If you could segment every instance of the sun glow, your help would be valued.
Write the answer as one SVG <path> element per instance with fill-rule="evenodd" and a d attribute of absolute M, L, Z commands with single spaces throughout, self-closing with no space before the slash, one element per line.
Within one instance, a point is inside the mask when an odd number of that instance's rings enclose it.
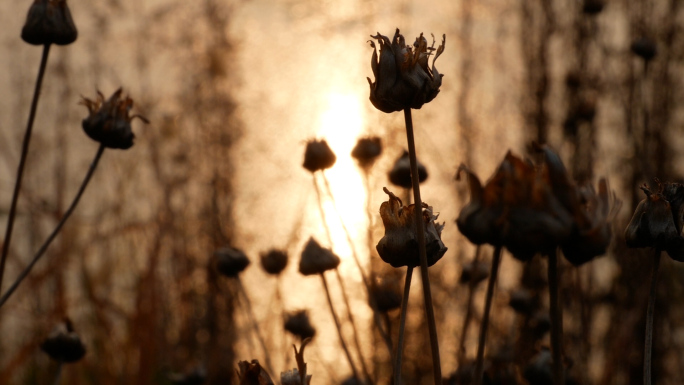
<path fill-rule="evenodd" d="M 327 224 L 330 228 L 334 250 L 341 258 L 352 257 L 352 251 L 341 223 L 340 217 L 354 242 L 354 247 L 361 257 L 367 255 L 365 237 L 366 220 L 365 207 L 366 194 L 361 173 L 350 154 L 363 128 L 363 120 L 361 104 L 357 96 L 352 94 L 332 93 L 329 96 L 328 107 L 321 116 L 320 127 L 317 136 L 326 139 L 329 145 L 337 157 L 336 165 L 325 172 L 330 185 L 335 204 L 327 196 L 324 200 L 324 208 Z M 322 191 L 327 191 L 321 177 L 319 180 Z"/>

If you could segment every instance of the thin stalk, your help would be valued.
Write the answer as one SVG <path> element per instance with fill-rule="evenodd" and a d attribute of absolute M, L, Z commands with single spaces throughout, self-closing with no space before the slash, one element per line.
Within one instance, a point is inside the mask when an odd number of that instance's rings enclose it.
<path fill-rule="evenodd" d="M 473 271 L 468 287 L 468 294 L 464 319 L 461 331 L 459 347 L 457 354 L 457 361 L 460 366 L 463 362 L 465 354 L 465 343 L 472 315 L 472 304 L 477 280 L 477 276 L 476 272 L 479 265 L 480 244 L 476 248 L 475 256 L 472 263 L 473 265 Z"/>
<path fill-rule="evenodd" d="M 494 290 L 497 279 L 501 256 L 502 247 L 499 245 L 495 247 L 492 259 L 491 271 L 488 283 L 486 295 L 485 307 L 481 322 L 476 362 L 475 367 L 475 372 L 473 384 L 478 385 L 482 384 L 483 372 L 484 352 L 491 308 Z"/>
<path fill-rule="evenodd" d="M 250 323 L 252 324 L 254 332 L 260 344 L 264 354 L 265 362 L 266 366 L 268 370 L 271 375 L 275 375 L 271 361 L 270 354 L 263 337 L 258 323 L 252 306 L 251 301 L 243 285 L 239 276 L 237 278 L 239 289 L 245 300 L 248 310 L 248 315 L 250 319 Z"/>
<path fill-rule="evenodd" d="M 12 233 L 16 215 L 16 209 L 22 181 L 27 156 L 29 148 L 33 125 L 35 117 L 43 79 L 46 67 L 51 44 L 44 45 L 39 70 L 37 77 L 27 125 L 23 141 L 21 154 L 9 213 L 7 226 L 0 258 L 0 290 L 1 292 L 6 261 L 8 254 Z"/>
<path fill-rule="evenodd" d="M 441 385 L 442 381 L 439 349 L 434 312 L 432 305 L 432 301 L 428 270 L 425 238 L 423 221 L 422 206 L 422 202 L 420 194 L 419 177 L 416 155 L 412 118 L 410 108 L 405 108 L 404 112 L 411 169 L 412 182 L 415 207 L 419 208 L 415 211 L 415 224 L 417 231 L 417 237 L 419 252 L 421 271 L 421 276 L 424 298 L 424 302 L 428 325 L 433 365 L 433 375 L 435 385 Z"/>
<path fill-rule="evenodd" d="M 63 364 L 62 362 L 59 362 L 57 367 L 55 377 L 53 383 L 53 385 L 58 385 L 60 382 Z"/>
<path fill-rule="evenodd" d="M 412 277 L 413 271 L 413 267 L 407 266 L 406 276 L 405 280 L 400 319 L 399 332 L 394 365 L 394 385 L 401 385 L 401 371 L 403 351 L 405 330 L 406 316 L 407 311 Z"/>
<path fill-rule="evenodd" d="M 353 361 L 350 353 L 343 336 L 339 319 L 335 311 L 331 296 L 329 290 L 328 286 L 327 281 L 323 273 L 320 274 L 328 302 L 331 313 L 337 330 L 340 343 L 344 351 L 354 376 L 357 379 L 359 379 L 358 372 Z"/>
<path fill-rule="evenodd" d="M 562 307 L 559 300 L 558 255 L 557 251 L 548 255 L 548 271 L 549 293 L 550 298 L 551 334 L 552 355 L 553 363 L 553 376 L 555 385 L 563 385 L 564 373 L 563 374 L 562 344 L 563 327 L 562 322 Z"/>
<path fill-rule="evenodd" d="M 652 273 L 651 283 L 648 302 L 646 318 L 645 343 L 644 350 L 644 385 L 651 385 L 652 352 L 653 336 L 653 323 L 657 289 L 657 281 L 661 255 L 661 251 L 657 249 L 655 250 L 654 263 Z"/>
<path fill-rule="evenodd" d="M 31 270 L 41 257 L 42 257 L 49 246 L 59 233 L 63 226 L 74 211 L 90 180 L 93 175 L 96 168 L 103 153 L 106 148 L 104 145 L 100 145 L 96 154 L 83 181 L 82 182 L 76 195 L 60 221 L 52 232 L 41 246 L 34 256 L 32 260 L 22 272 L 16 280 L 0 299 L 0 306 L 1 308 L 18 287 L 23 280 L 29 274 Z"/>

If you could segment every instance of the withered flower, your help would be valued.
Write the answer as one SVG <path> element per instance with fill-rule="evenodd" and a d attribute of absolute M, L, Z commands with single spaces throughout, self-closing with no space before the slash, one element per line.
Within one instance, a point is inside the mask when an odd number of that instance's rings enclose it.
<path fill-rule="evenodd" d="M 288 261 L 288 256 L 286 252 L 281 250 L 273 249 L 265 253 L 260 255 L 261 264 L 264 270 L 269 274 L 274 275 L 278 275 L 284 270 L 287 265 Z"/>
<path fill-rule="evenodd" d="M 252 360 L 251 362 L 241 361 L 238 364 L 238 376 L 240 380 L 239 385 L 274 385 L 274 384 L 268 373 L 263 369 L 257 360 Z"/>
<path fill-rule="evenodd" d="M 214 252 L 214 256 L 216 259 L 216 266 L 218 271 L 225 276 L 231 278 L 235 278 L 250 264 L 250 260 L 248 258 L 241 250 L 230 247 L 224 247 Z"/>
<path fill-rule="evenodd" d="M 315 328 L 311 325 L 307 310 L 301 310 L 293 313 L 288 314 L 285 321 L 284 326 L 285 330 L 300 338 L 300 340 L 304 340 L 315 336 L 316 332 Z"/>
<path fill-rule="evenodd" d="M 380 47 L 380 55 L 378 56 L 375 42 L 369 41 L 374 50 L 371 62 L 372 69 L 375 79 L 374 83 L 367 77 L 370 87 L 370 100 L 375 107 L 384 112 L 389 113 L 409 108 L 420 109 L 424 103 L 431 101 L 438 95 L 443 75 L 438 72 L 434 64 L 436 60 L 444 51 L 445 43 L 445 35 L 443 35 L 442 43 L 438 48 L 434 48 L 434 35 L 432 46 L 428 47 L 428 43 L 422 33 L 416 40 L 412 46 L 407 45 L 404 38 L 397 29 L 392 40 L 378 33 L 371 37 L 377 40 Z M 429 56 L 435 54 L 431 68 L 427 67 Z"/>
<path fill-rule="evenodd" d="M 89 112 L 89 116 L 82 121 L 82 126 L 87 135 L 94 140 L 109 148 L 120 149 L 127 149 L 133 146 L 134 135 L 131 128 L 131 121 L 137 117 L 145 123 L 150 123 L 147 119 L 139 115 L 128 116 L 133 106 L 133 100 L 128 97 L 121 98 L 122 90 L 120 87 L 109 99 L 105 100 L 104 95 L 98 91 L 97 99 L 93 100 L 83 97 L 80 103 L 88 108 Z"/>
<path fill-rule="evenodd" d="M 405 150 L 402 155 L 398 158 L 389 173 L 389 179 L 392 184 L 405 188 L 412 188 L 412 183 L 410 165 L 409 153 Z M 425 166 L 421 162 L 417 161 L 417 165 L 419 178 L 419 183 L 423 183 L 428 177 L 428 173 Z"/>
<path fill-rule="evenodd" d="M 26 21 L 22 29 L 21 38 L 26 42 L 33 45 L 47 45 L 51 44 L 64 45 L 70 44 L 76 40 L 78 33 L 65 0 L 35 0 L 29 10 Z"/>
<path fill-rule="evenodd" d="M 387 189 L 383 188 L 384 192 L 389 195 L 389 200 L 381 204 L 380 213 L 386 233 L 375 247 L 381 258 L 387 263 L 394 267 L 408 266 L 415 267 L 420 265 L 419 250 L 417 239 L 417 230 L 414 224 L 414 217 L 416 208 L 413 203 L 407 207 L 402 205 L 402 201 Z M 444 225 L 435 222 L 439 215 L 433 214 L 432 208 L 423 202 L 422 213 L 427 255 L 427 265 L 431 266 L 441 259 L 447 250 L 441 239 L 441 235 Z"/>
<path fill-rule="evenodd" d="M 460 274 L 459 283 L 464 284 L 470 284 L 471 280 L 474 280 L 474 284 L 476 285 L 489 277 L 489 266 L 484 262 L 478 262 L 477 264 L 473 262 L 469 262 L 462 265 L 461 276 Z"/>
<path fill-rule="evenodd" d="M 71 363 L 79 361 L 86 354 L 86 349 L 78 334 L 75 332 L 71 321 L 67 317 L 64 322 L 57 325 L 45 341 L 41 345 L 41 349 L 54 360 L 63 363 Z"/>
<path fill-rule="evenodd" d="M 299 272 L 304 275 L 321 274 L 328 270 L 336 269 L 340 262 L 340 258 L 330 250 L 322 247 L 311 237 L 310 238 L 302 253 L 299 265 Z"/>
<path fill-rule="evenodd" d="M 638 205 L 630 222 L 625 232 L 626 245 L 632 248 L 653 247 L 657 249 L 666 251 L 671 258 L 678 261 L 684 261 L 684 239 L 681 234 L 684 221 L 684 185 L 677 183 L 662 183 L 656 179 L 657 190 L 653 191 L 645 184 L 641 188 L 647 196 Z"/>
<path fill-rule="evenodd" d="M 382 152 L 381 138 L 377 137 L 360 138 L 351 153 L 352 157 L 357 160 L 362 168 L 366 168 L 371 166 Z"/>
<path fill-rule="evenodd" d="M 313 172 L 326 169 L 332 167 L 336 161 L 336 157 L 335 155 L 325 140 L 318 140 L 314 139 L 307 142 L 303 167 L 313 173 Z"/>
<path fill-rule="evenodd" d="M 651 39 L 647 37 L 640 37 L 633 41 L 630 46 L 631 52 L 640 57 L 645 61 L 650 61 L 656 56 L 657 52 L 656 43 Z"/>

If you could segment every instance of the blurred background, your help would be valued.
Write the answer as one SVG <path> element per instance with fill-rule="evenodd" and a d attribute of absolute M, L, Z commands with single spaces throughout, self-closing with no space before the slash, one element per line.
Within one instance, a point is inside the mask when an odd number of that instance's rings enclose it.
<path fill-rule="evenodd" d="M 455 170 L 464 162 L 485 181 L 509 149 L 523 156 L 534 139 L 556 148 L 578 183 L 594 183 L 604 175 L 623 202 L 609 254 L 579 268 L 561 263 L 566 359 L 573 380 L 580 384 L 641 384 L 644 319 L 653 251 L 625 249 L 622 233 L 643 193 L 637 187 L 654 179 L 681 181 L 683 102 L 681 91 L 684 45 L 682 3 L 676 0 L 444 1 L 178 0 L 68 0 L 80 36 L 73 45 L 52 48 L 45 77 L 3 290 L 11 283 L 64 213 L 98 148 L 80 129 L 87 110 L 78 104 L 82 96 L 94 98 L 98 89 L 108 96 L 120 87 L 135 100 L 134 112 L 146 116 L 152 124 L 133 123 L 137 143 L 129 151 L 107 150 L 80 205 L 42 261 L 0 312 L 0 384 L 46 384 L 54 377 L 56 367 L 38 347 L 57 323 L 69 316 L 89 350 L 83 360 L 64 369 L 63 384 L 171 384 L 172 375 L 202 368 L 208 384 L 238 384 L 235 369 L 239 360 L 271 360 L 276 383 L 280 372 L 295 367 L 292 344 L 300 341 L 282 328 L 285 315 L 305 308 L 318 332 L 304 354 L 315 384 L 340 384 L 352 374 L 339 343 L 320 280 L 298 274 L 299 255 L 310 236 L 340 256 L 340 281 L 330 278 L 332 296 L 355 361 L 364 360 L 376 384 L 390 384 L 390 355 L 376 329 L 354 253 L 366 271 L 400 289 L 405 269 L 391 269 L 379 259 L 374 246 L 384 233 L 377 210 L 386 197 L 383 185 L 403 198 L 408 193 L 390 184 L 387 174 L 407 146 L 402 113 L 382 114 L 368 102 L 372 34 L 392 35 L 398 26 L 409 43 L 421 33 L 446 36 L 446 49 L 435 65 L 444 76 L 440 96 L 413 113 L 418 157 L 429 173 L 420 193 L 447 224 L 441 237 L 450 251 L 431 269 L 443 371 L 450 384 L 470 383 L 455 373 L 474 359 L 485 287 L 460 281 L 477 251 L 456 229 L 454 221 L 469 198 L 465 181 L 454 181 Z M 493 384 L 525 383 L 524 369 L 549 344 L 545 260 L 538 258 L 524 265 L 505 254 L 495 296 L 487 352 Z M 4 229 L 41 50 L 18 37 L 31 1 L 25 0 L 0 3 L 1 43 L 0 102 L 0 229 Z M 681 265 L 664 257 L 656 309 L 654 383 L 683 384 L 684 312 L 676 306 L 684 299 L 684 271 Z M 410 302 L 404 372 L 407 384 L 432 383 L 420 281 L 415 278 Z M 253 262 L 237 281 L 217 274 L 212 253 L 227 244 L 243 250 Z M 325 139 L 338 157 L 334 167 L 315 176 L 301 167 L 307 140 Z M 359 137 L 380 136 L 384 152 L 371 168 L 361 169 L 350 155 Z M 272 248 L 288 251 L 290 264 L 276 278 L 262 271 L 258 255 Z M 360 344 L 354 345 L 340 284 L 344 281 Z M 399 309 L 382 316 L 396 339 Z M 482 246 L 478 259 L 488 267 L 492 250 Z M 267 349 L 257 340 L 254 325 L 258 325 Z M 321 190 L 322 219 L 316 188 Z"/>

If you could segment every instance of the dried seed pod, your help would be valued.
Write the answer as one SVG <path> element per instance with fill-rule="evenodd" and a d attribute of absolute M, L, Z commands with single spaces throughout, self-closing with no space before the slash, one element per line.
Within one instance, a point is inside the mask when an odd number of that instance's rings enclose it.
<path fill-rule="evenodd" d="M 64 322 L 57 325 L 51 333 L 41 345 L 41 349 L 54 360 L 63 363 L 71 363 L 79 361 L 86 354 L 86 349 L 78 334 L 75 332 L 71 322 L 67 317 Z"/>
<path fill-rule="evenodd" d="M 475 286 L 489 277 L 489 267 L 486 263 L 480 262 L 476 264 L 470 262 L 462 265 L 461 276 L 460 274 L 459 283 L 468 285 L 474 279 Z"/>
<path fill-rule="evenodd" d="M 392 184 L 405 188 L 412 188 L 412 184 L 410 162 L 409 153 L 405 150 L 402 155 L 397 160 L 389 173 L 389 179 Z M 421 162 L 417 161 L 417 165 L 419 178 L 419 183 L 423 183 L 427 179 L 428 175 L 426 168 Z"/>
<path fill-rule="evenodd" d="M 374 41 L 370 41 L 373 52 L 371 64 L 375 82 L 368 79 L 370 87 L 370 100 L 375 107 L 384 112 L 389 113 L 409 108 L 420 109 L 424 103 L 432 101 L 437 95 L 442 82 L 443 75 L 438 72 L 434 64 L 436 60 L 444 51 L 445 43 L 445 36 L 443 35 L 442 43 L 438 48 L 434 48 L 435 43 L 434 36 L 432 46 L 428 47 L 427 41 L 422 34 L 418 37 L 412 47 L 407 45 L 404 38 L 397 29 L 392 40 L 378 33 L 370 37 L 377 40 L 380 47 L 379 57 Z M 428 59 L 434 52 L 434 56 L 431 69 L 428 66 Z"/>
<path fill-rule="evenodd" d="M 251 362 L 243 361 L 238 362 L 238 376 L 240 380 L 239 385 L 274 385 L 274 384 L 268 373 L 262 368 L 257 360 L 252 360 Z"/>
<path fill-rule="evenodd" d="M 47 45 L 51 44 L 66 45 L 73 43 L 77 39 L 78 33 L 74 23 L 68 6 L 65 0 L 35 0 L 29 10 L 26 21 L 22 29 L 21 38 L 26 42 L 33 45 Z"/>
<path fill-rule="evenodd" d="M 380 213 L 386 233 L 375 247 L 381 258 L 394 267 L 409 266 L 415 267 L 420 265 L 419 249 L 417 239 L 417 230 L 414 224 L 414 215 L 415 205 L 403 206 L 401 200 L 387 189 L 383 188 L 384 192 L 389 195 L 389 200 L 381 204 Z M 445 225 L 434 222 L 439 216 L 433 214 L 432 208 L 423 202 L 422 212 L 428 267 L 439 261 L 447 250 L 441 239 L 441 234 Z"/>
<path fill-rule="evenodd" d="M 139 115 L 128 116 L 133 106 L 133 101 L 130 97 L 121 98 L 122 90 L 120 87 L 109 99 L 105 100 L 104 95 L 98 91 L 98 96 L 94 101 L 86 98 L 82 98 L 81 104 L 87 107 L 89 111 L 89 116 L 82 121 L 82 126 L 87 135 L 92 139 L 100 143 L 106 147 L 116 149 L 127 149 L 133 146 L 134 136 L 131 127 L 131 121 L 136 117 L 146 123 L 149 123 L 147 119 Z"/>
<path fill-rule="evenodd" d="M 684 261 L 684 239 L 681 234 L 684 221 L 684 185 L 677 183 L 662 183 L 656 180 L 658 190 L 652 191 L 646 184 L 641 187 L 647 197 L 639 203 L 625 232 L 625 239 L 628 247 L 634 248 L 651 247 L 667 251 L 669 256 L 678 261 Z"/>
<path fill-rule="evenodd" d="M 371 285 L 370 292 L 377 310 L 384 313 L 401 307 L 402 297 L 400 290 L 396 281 L 389 279 L 383 279 Z"/>
<path fill-rule="evenodd" d="M 313 173 L 313 172 L 326 169 L 332 167 L 336 161 L 336 157 L 335 155 L 325 140 L 318 140 L 314 139 L 307 142 L 303 167 Z"/>
<path fill-rule="evenodd" d="M 366 168 L 371 166 L 382 152 L 382 147 L 380 137 L 368 137 L 359 139 L 351 153 L 352 157 L 356 159 L 361 167 Z"/>
<path fill-rule="evenodd" d="M 326 271 L 334 269 L 339 265 L 340 261 L 339 257 L 330 250 L 322 247 L 311 237 L 303 250 L 299 265 L 299 272 L 304 275 L 322 274 Z"/>
<path fill-rule="evenodd" d="M 267 252 L 260 255 L 260 259 L 262 267 L 268 274 L 274 275 L 278 275 L 284 270 L 287 265 L 288 261 L 288 256 L 285 251 L 274 249 L 272 249 Z"/>
<path fill-rule="evenodd" d="M 652 39 L 645 37 L 640 37 L 633 41 L 630 46 L 631 52 L 640 57 L 645 61 L 650 61 L 655 57 L 657 53 L 657 49 L 656 44 Z"/>
<path fill-rule="evenodd" d="M 242 271 L 246 269 L 250 262 L 246 255 L 241 250 L 230 247 L 224 247 L 214 252 L 214 256 L 216 259 L 216 266 L 219 272 L 225 276 L 231 278 L 237 277 Z"/>
<path fill-rule="evenodd" d="M 308 338 L 312 338 L 315 336 L 316 332 L 315 328 L 311 325 L 307 310 L 301 310 L 287 315 L 284 325 L 285 330 L 300 338 L 300 340 L 304 340 Z"/>

